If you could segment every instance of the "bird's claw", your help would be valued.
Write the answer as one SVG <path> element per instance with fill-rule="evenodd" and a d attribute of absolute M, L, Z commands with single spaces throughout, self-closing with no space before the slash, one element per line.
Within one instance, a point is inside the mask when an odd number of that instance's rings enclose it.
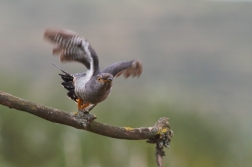
<path fill-rule="evenodd" d="M 74 116 L 78 122 L 82 127 L 86 128 L 91 124 L 93 120 L 97 118 L 97 116 L 93 114 L 90 114 L 86 112 L 82 112 L 82 111 L 80 112 L 76 112 L 78 113 Z"/>

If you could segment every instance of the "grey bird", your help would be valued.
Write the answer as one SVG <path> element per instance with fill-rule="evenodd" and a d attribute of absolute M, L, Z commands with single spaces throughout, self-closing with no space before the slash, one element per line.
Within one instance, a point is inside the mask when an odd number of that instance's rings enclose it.
<path fill-rule="evenodd" d="M 86 66 L 87 70 L 86 72 L 74 74 L 71 74 L 61 69 L 57 66 L 64 74 L 59 74 L 63 80 L 62 84 L 64 88 L 68 90 L 67 96 L 78 103 L 78 111 L 88 112 L 92 109 L 99 103 L 105 100 L 109 95 L 111 90 L 113 78 L 122 75 L 126 78 L 130 76 L 134 77 L 136 76 L 140 76 L 142 72 L 142 65 L 139 60 L 135 60 L 119 62 L 113 64 L 100 71 L 99 65 L 99 61 L 98 57 L 96 53 L 88 41 L 71 30 L 54 28 L 47 28 L 44 34 L 44 38 L 57 45 L 55 46 L 52 51 L 54 55 L 59 55 L 61 62 L 72 61 L 79 62 Z"/>

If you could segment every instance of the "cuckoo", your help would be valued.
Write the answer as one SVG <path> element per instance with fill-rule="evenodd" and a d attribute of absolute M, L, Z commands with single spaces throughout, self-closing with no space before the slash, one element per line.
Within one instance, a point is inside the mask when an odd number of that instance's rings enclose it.
<path fill-rule="evenodd" d="M 59 55 L 61 62 L 74 61 L 82 63 L 88 70 L 85 72 L 75 74 L 71 74 L 61 69 L 57 66 L 64 74 L 59 74 L 64 82 L 61 83 L 64 88 L 68 90 L 67 96 L 74 100 L 78 105 L 78 111 L 88 112 L 92 109 L 99 103 L 105 100 L 109 95 L 111 90 L 112 84 L 114 78 L 123 75 L 126 79 L 130 76 L 135 77 L 135 76 L 139 77 L 142 72 L 142 65 L 140 61 L 136 59 L 136 60 L 117 62 L 113 64 L 108 66 L 104 69 L 100 71 L 99 64 L 99 59 L 95 51 L 87 40 L 71 30 L 55 28 L 47 28 L 44 34 L 44 38 L 57 46 L 53 48 L 52 53 L 55 55 Z"/>

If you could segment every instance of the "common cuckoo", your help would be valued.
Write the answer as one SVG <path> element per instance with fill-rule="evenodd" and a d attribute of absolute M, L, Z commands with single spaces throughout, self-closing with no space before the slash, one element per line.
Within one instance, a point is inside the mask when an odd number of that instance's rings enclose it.
<path fill-rule="evenodd" d="M 135 60 L 119 62 L 113 64 L 100 71 L 99 65 L 99 61 L 98 57 L 96 53 L 88 41 L 74 32 L 66 29 L 50 28 L 46 29 L 43 37 L 56 45 L 52 51 L 54 55 L 59 55 L 61 62 L 72 61 L 79 62 L 86 66 L 87 70 L 86 72 L 74 74 L 71 74 L 61 69 L 57 66 L 64 74 L 59 74 L 63 80 L 62 84 L 64 88 L 68 90 L 67 95 L 78 104 L 78 111 L 88 112 L 99 103 L 103 101 L 107 98 L 110 93 L 113 79 L 118 76 L 123 75 L 126 79 L 130 76 L 134 77 L 136 76 L 140 76 L 142 72 L 142 65 L 139 60 Z"/>

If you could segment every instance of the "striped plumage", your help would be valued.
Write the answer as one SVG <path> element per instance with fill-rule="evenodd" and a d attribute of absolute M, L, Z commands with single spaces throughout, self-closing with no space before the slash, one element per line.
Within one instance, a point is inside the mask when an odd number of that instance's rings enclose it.
<path fill-rule="evenodd" d="M 130 76 L 134 77 L 136 76 L 140 76 L 142 72 L 142 67 L 141 63 L 137 60 L 133 60 L 124 62 L 118 62 L 111 65 L 100 71 L 99 65 L 99 61 L 98 57 L 96 53 L 87 40 L 82 37 L 78 36 L 76 33 L 69 30 L 63 29 L 50 28 L 45 30 L 44 38 L 56 44 L 56 46 L 53 50 L 53 54 L 59 55 L 62 62 L 71 61 L 76 61 L 81 63 L 86 66 L 87 70 L 86 72 L 75 74 L 70 74 L 61 69 L 64 74 L 59 74 L 63 80 L 62 84 L 68 91 L 67 95 L 72 99 L 78 103 L 78 110 L 89 111 L 98 103 L 106 99 L 110 92 L 112 84 L 113 78 L 122 75 L 126 78 Z"/>

